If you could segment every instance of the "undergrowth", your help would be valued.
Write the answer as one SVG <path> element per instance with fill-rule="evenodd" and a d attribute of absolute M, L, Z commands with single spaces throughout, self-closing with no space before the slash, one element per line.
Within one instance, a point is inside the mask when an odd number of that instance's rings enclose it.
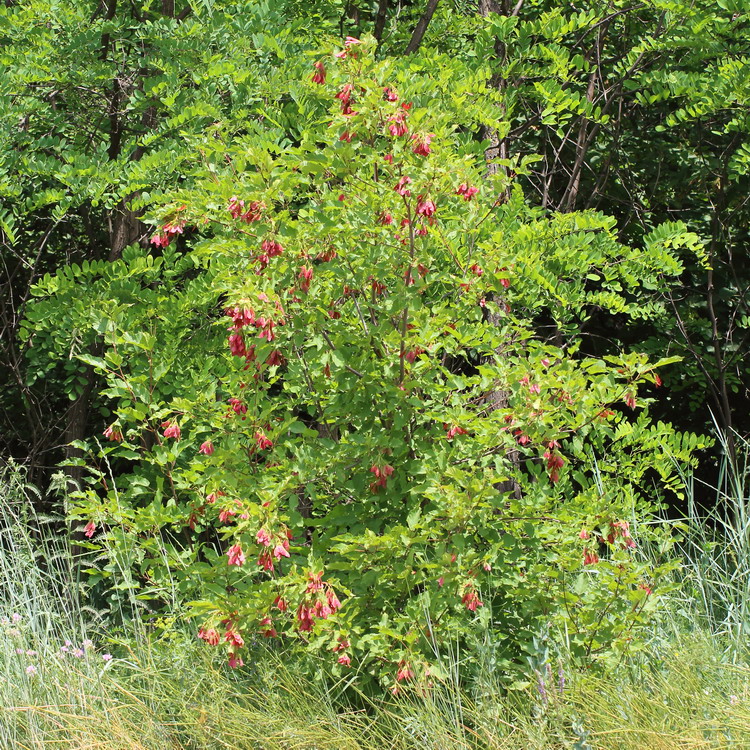
<path fill-rule="evenodd" d="M 609 674 L 582 674 L 544 666 L 527 689 L 510 692 L 494 689 L 492 673 L 478 675 L 479 692 L 451 682 L 393 696 L 366 696 L 356 691 L 356 680 L 311 679 L 286 653 L 259 647 L 245 669 L 231 671 L 190 634 L 179 630 L 152 632 L 135 622 L 115 638 L 84 604 L 66 536 L 49 533 L 50 526 L 33 511 L 34 492 L 16 469 L 7 470 L 0 484 L 0 571 L 0 748 L 125 749 L 161 750 L 219 748 L 266 750 L 557 750 L 622 750 L 750 747 L 750 676 L 743 639 L 747 628 L 748 548 L 744 485 L 727 484 L 722 492 L 723 515 L 707 519 L 695 507 L 681 525 L 682 585 L 668 603 L 649 653 Z"/>

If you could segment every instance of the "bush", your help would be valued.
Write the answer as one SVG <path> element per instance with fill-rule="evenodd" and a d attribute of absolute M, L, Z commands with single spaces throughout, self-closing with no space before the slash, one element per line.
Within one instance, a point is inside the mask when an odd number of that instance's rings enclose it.
<path fill-rule="evenodd" d="M 640 291 L 682 271 L 674 248 L 696 248 L 696 240 L 678 224 L 660 227 L 637 249 L 616 240 L 613 219 L 591 212 L 548 215 L 528 206 L 505 172 L 487 175 L 483 144 L 466 135 L 498 114 L 491 97 L 472 99 L 482 77 L 452 61 L 441 78 L 410 76 L 409 60 L 375 62 L 369 40 L 351 42 L 333 58 L 321 55 L 311 70 L 296 57 L 273 80 L 284 88 L 277 111 L 262 110 L 236 134 L 217 125 L 193 145 L 202 158 L 180 192 L 161 207 L 151 253 L 131 246 L 116 263 L 70 269 L 37 284 L 25 331 L 43 349 L 61 315 L 101 351 L 77 356 L 103 375 L 113 412 L 101 445 L 88 444 L 90 485 L 76 496 L 73 517 L 80 519 L 93 551 L 105 540 L 114 557 L 94 573 L 95 585 L 124 564 L 132 570 L 139 601 L 155 612 L 168 601 L 189 602 L 204 641 L 225 648 L 233 665 L 241 665 L 244 644 L 256 637 L 292 639 L 326 653 L 333 673 L 371 675 L 396 692 L 403 684 L 445 678 L 444 655 L 457 643 L 474 648 L 482 638 L 497 668 L 508 671 L 545 636 L 580 662 L 613 664 L 639 645 L 638 631 L 653 608 L 666 565 L 647 566 L 632 552 L 643 542 L 666 548 L 663 531 L 642 522 L 660 505 L 659 489 L 676 488 L 674 457 L 687 465 L 701 440 L 649 421 L 642 384 L 659 385 L 658 363 L 634 353 L 594 358 L 581 352 L 582 326 L 595 308 L 626 316 L 638 311 Z M 292 122 L 306 124 L 292 144 L 284 134 Z M 505 166 L 521 174 L 528 164 L 517 158 Z M 86 306 L 66 304 L 86 290 Z"/>

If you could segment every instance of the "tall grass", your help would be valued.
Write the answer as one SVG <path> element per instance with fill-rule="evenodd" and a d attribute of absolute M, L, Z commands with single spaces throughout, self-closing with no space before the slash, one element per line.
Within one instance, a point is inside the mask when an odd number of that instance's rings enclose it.
<path fill-rule="evenodd" d="M 718 465 L 718 481 L 715 487 L 696 479 L 692 472 L 681 470 L 687 503 L 687 515 L 676 524 L 679 533 L 676 548 L 682 562 L 682 595 L 678 614 L 687 627 L 707 631 L 723 644 L 725 654 L 733 662 L 745 661 L 750 653 L 750 531 L 750 443 L 739 435 L 735 434 L 736 460 L 730 462 L 726 437 L 717 429 L 718 442 L 723 449 L 723 458 Z"/>
<path fill-rule="evenodd" d="M 481 692 L 469 692 L 455 680 L 392 697 L 369 698 L 355 693 L 352 685 L 309 679 L 286 656 L 259 649 L 248 668 L 233 672 L 213 659 L 213 651 L 180 630 L 156 642 L 144 629 L 135 629 L 116 641 L 98 626 L 95 614 L 84 608 L 65 536 L 53 535 L 33 510 L 34 490 L 24 485 L 22 476 L 12 470 L 0 477 L 0 692 L 0 748 L 58 748 L 73 750 L 162 750 L 220 748 L 242 750 L 588 750 L 676 750 L 750 747 L 750 672 L 737 649 L 734 663 L 726 662 L 727 639 L 733 638 L 743 586 L 736 574 L 736 551 L 727 557 L 716 547 L 723 525 L 702 529 L 697 509 L 683 543 L 686 583 L 706 597 L 699 602 L 675 599 L 686 619 L 695 615 L 685 636 L 673 631 L 655 659 L 644 661 L 636 671 L 623 668 L 610 675 L 550 674 L 540 669 L 538 683 L 524 691 L 507 694 L 493 688 L 493 674 L 480 675 Z M 693 553 L 701 543 L 700 533 L 707 535 L 706 559 Z"/>

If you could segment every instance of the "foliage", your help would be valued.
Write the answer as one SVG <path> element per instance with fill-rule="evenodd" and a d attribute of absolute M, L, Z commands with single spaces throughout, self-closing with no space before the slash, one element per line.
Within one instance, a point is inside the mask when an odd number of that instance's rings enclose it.
<path fill-rule="evenodd" d="M 484 145 L 466 135 L 491 116 L 492 98 L 473 100 L 482 78 L 457 61 L 435 78 L 427 69 L 417 78 L 409 61 L 374 60 L 372 40 L 354 41 L 335 57 L 291 58 L 269 76 L 281 106 L 262 105 L 239 133 L 231 120 L 185 140 L 200 157 L 180 190 L 165 198 L 152 239 L 154 252 L 132 246 L 116 262 L 69 267 L 37 283 L 23 335 L 41 359 L 68 346 L 60 331 L 75 330 L 88 343 L 75 356 L 102 376 L 113 413 L 105 446 L 77 444 L 90 452 L 91 488 L 80 494 L 73 514 L 86 522 L 87 537 L 103 526 L 107 543 L 128 556 L 151 607 L 165 596 L 192 597 L 207 642 L 226 641 L 232 664 L 241 662 L 242 643 L 255 633 L 299 640 L 330 653 L 334 671 L 355 668 L 390 685 L 446 677 L 440 663 L 453 642 L 471 643 L 488 631 L 497 668 L 507 670 L 546 633 L 578 659 L 613 664 L 638 645 L 637 631 L 653 607 L 664 566 L 647 567 L 632 553 L 639 543 L 666 544 L 657 528 L 640 522 L 661 502 L 650 481 L 676 488 L 674 457 L 687 464 L 702 440 L 625 413 L 648 404 L 638 385 L 660 383 L 656 370 L 671 360 L 649 362 L 640 353 L 589 357 L 580 351 L 581 328 L 594 310 L 637 315 L 644 290 L 682 272 L 675 248 L 701 251 L 695 237 L 681 224 L 662 225 L 632 249 L 617 241 L 614 221 L 594 211 L 548 215 L 529 206 L 503 172 L 485 179 Z M 528 162 L 517 158 L 513 170 L 523 175 Z"/>

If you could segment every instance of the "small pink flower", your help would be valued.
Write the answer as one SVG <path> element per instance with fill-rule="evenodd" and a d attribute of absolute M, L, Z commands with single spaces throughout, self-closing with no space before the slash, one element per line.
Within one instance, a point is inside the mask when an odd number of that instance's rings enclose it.
<path fill-rule="evenodd" d="M 103 435 L 110 440 L 120 442 L 124 439 L 120 428 L 115 424 L 109 426 L 104 430 Z"/>
<path fill-rule="evenodd" d="M 241 657 L 232 652 L 229 657 L 228 662 L 229 666 L 234 669 L 244 666 L 244 663 Z"/>
<path fill-rule="evenodd" d="M 38 670 L 37 669 L 34 665 L 30 665 L 26 667 L 25 671 L 27 675 L 32 676 L 36 675 Z"/>
<path fill-rule="evenodd" d="M 411 197 L 411 191 L 407 187 L 411 182 L 411 178 L 407 176 L 402 176 L 399 180 L 394 189 L 398 194 L 404 197 Z"/>
<path fill-rule="evenodd" d="M 457 190 L 456 194 L 463 197 L 467 201 L 472 200 L 473 196 L 479 192 L 478 188 L 471 186 L 466 183 L 462 183 Z"/>
<path fill-rule="evenodd" d="M 165 248 L 169 245 L 173 237 L 183 233 L 183 229 L 185 224 L 184 220 L 168 223 L 163 226 L 160 231 L 154 234 L 151 238 L 151 243 L 157 247 Z"/>
<path fill-rule="evenodd" d="M 233 626 L 229 625 L 231 626 L 226 630 L 225 635 L 225 641 L 230 644 L 230 648 L 241 648 L 244 644 L 244 640 L 241 635 L 238 631 L 234 630 Z"/>
<path fill-rule="evenodd" d="M 388 129 L 391 136 L 396 137 L 400 137 L 405 135 L 409 132 L 406 124 L 407 112 L 403 107 L 388 117 L 389 122 Z"/>
<path fill-rule="evenodd" d="M 312 78 L 312 82 L 318 84 L 324 84 L 326 75 L 325 68 L 321 61 L 316 61 L 313 65 L 316 71 Z"/>
<path fill-rule="evenodd" d="M 347 82 L 340 91 L 335 94 L 335 98 L 339 99 L 343 104 L 348 104 L 351 99 L 351 93 L 353 89 L 353 85 Z"/>
<path fill-rule="evenodd" d="M 436 211 L 436 205 L 432 200 L 424 199 L 421 194 L 418 198 L 416 211 L 417 215 L 428 217 L 433 216 Z"/>
<path fill-rule="evenodd" d="M 383 92 L 383 99 L 387 101 L 394 102 L 398 100 L 398 96 L 396 92 L 392 88 L 388 87 L 384 87 Z"/>
<path fill-rule="evenodd" d="M 397 674 L 396 679 L 397 682 L 413 679 L 415 675 L 407 662 L 402 661 L 399 662 Z"/>
<path fill-rule="evenodd" d="M 238 356 L 243 357 L 247 355 L 246 345 L 242 333 L 234 332 L 228 336 L 228 342 L 230 351 L 233 356 Z"/>
<path fill-rule="evenodd" d="M 259 431 L 255 433 L 255 438 L 258 449 L 263 450 L 270 450 L 273 446 L 273 442 L 262 432 Z"/>
<path fill-rule="evenodd" d="M 322 590 L 324 586 L 322 579 L 323 572 L 318 573 L 310 572 L 309 571 L 308 576 L 307 592 L 311 593 Z"/>
<path fill-rule="evenodd" d="M 447 426 L 449 425 L 444 425 L 444 430 L 446 428 L 447 432 L 446 439 L 451 440 L 457 435 L 463 435 L 468 434 L 467 430 L 457 425 Z"/>
<path fill-rule="evenodd" d="M 106 662 L 112 661 L 113 657 L 111 654 L 107 653 L 106 653 L 102 655 L 102 659 Z"/>
<path fill-rule="evenodd" d="M 582 529 L 580 533 L 579 534 L 579 538 L 584 541 L 586 541 L 590 539 L 590 534 L 586 529 Z"/>
<path fill-rule="evenodd" d="M 181 435 L 181 431 L 179 425 L 173 421 L 170 420 L 163 422 L 161 426 L 164 430 L 163 434 L 165 438 L 171 438 L 180 439 Z"/>
<path fill-rule="evenodd" d="M 283 252 L 283 246 L 275 240 L 269 239 L 265 239 L 261 244 L 261 251 L 270 258 L 280 256 Z"/>
<path fill-rule="evenodd" d="M 310 607 L 306 606 L 305 604 L 301 604 L 298 609 L 297 613 L 298 627 L 301 632 L 308 632 L 312 631 L 313 625 L 313 613 Z"/>
<path fill-rule="evenodd" d="M 300 279 L 300 284 L 299 286 L 301 291 L 307 293 L 309 290 L 312 278 L 313 278 L 313 268 L 308 266 L 303 266 L 300 270 L 298 274 L 298 278 Z"/>
<path fill-rule="evenodd" d="M 198 632 L 198 638 L 204 641 L 209 645 L 213 646 L 217 646 L 220 641 L 220 635 L 218 631 L 214 628 L 205 629 L 201 628 Z"/>
<path fill-rule="evenodd" d="M 220 510 L 218 518 L 221 523 L 226 523 L 232 519 L 236 514 L 233 510 L 224 508 Z"/>
<path fill-rule="evenodd" d="M 273 558 L 269 551 L 265 550 L 258 556 L 257 564 L 265 570 L 269 572 L 274 572 L 274 567 Z"/>
<path fill-rule="evenodd" d="M 86 525 L 84 529 L 84 535 L 88 538 L 92 538 L 96 530 L 96 523 L 93 521 L 89 521 Z"/>
<path fill-rule="evenodd" d="M 290 557 L 287 547 L 283 544 L 278 544 L 274 547 L 273 554 L 278 560 L 282 557 Z"/>
<path fill-rule="evenodd" d="M 425 134 L 416 134 L 412 136 L 412 140 L 415 145 L 413 146 L 412 150 L 416 155 L 425 156 L 429 155 L 430 151 L 431 151 L 430 146 L 431 141 L 434 136 L 433 132 Z"/>
<path fill-rule="evenodd" d="M 170 244 L 170 237 L 166 233 L 162 233 L 156 232 L 151 238 L 150 242 L 156 247 L 160 247 L 165 248 Z"/>
<path fill-rule="evenodd" d="M 229 201 L 227 209 L 232 217 L 236 219 L 240 217 L 243 213 L 245 204 L 244 200 L 240 200 L 237 196 L 232 196 Z"/>
<path fill-rule="evenodd" d="M 338 658 L 338 663 L 344 666 L 350 667 L 351 665 L 351 659 L 349 655 L 345 653 L 342 653 Z"/>
<path fill-rule="evenodd" d="M 269 534 L 265 529 L 261 528 L 256 535 L 256 539 L 257 543 L 267 547 L 270 546 L 271 538 Z"/>
<path fill-rule="evenodd" d="M 513 434 L 516 438 L 517 442 L 521 445 L 526 445 L 531 443 L 531 438 L 526 435 L 520 429 L 516 429 Z"/>
<path fill-rule="evenodd" d="M 199 449 L 199 453 L 209 456 L 213 454 L 215 449 L 213 443 L 209 440 L 202 443 Z"/>
<path fill-rule="evenodd" d="M 584 550 L 584 560 L 583 562 L 584 566 L 593 565 L 597 564 L 599 562 L 599 558 L 597 553 L 588 549 Z"/>
<path fill-rule="evenodd" d="M 484 272 L 482 268 L 477 264 L 472 264 L 469 268 L 470 271 L 475 275 L 479 277 L 481 277 L 482 276 Z"/>
<path fill-rule="evenodd" d="M 471 584 L 468 584 L 461 601 L 466 605 L 467 609 L 473 612 L 479 607 L 483 606 L 483 602 L 480 601 L 475 589 Z"/>
<path fill-rule="evenodd" d="M 228 561 L 228 565 L 242 566 L 245 562 L 246 559 L 240 544 L 236 544 L 230 547 L 227 553 Z"/>

